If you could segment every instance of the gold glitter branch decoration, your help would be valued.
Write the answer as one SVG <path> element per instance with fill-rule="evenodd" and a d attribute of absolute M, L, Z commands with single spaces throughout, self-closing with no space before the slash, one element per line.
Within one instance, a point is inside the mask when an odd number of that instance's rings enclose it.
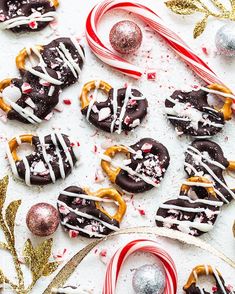
<path fill-rule="evenodd" d="M 26 242 L 24 246 L 23 253 L 24 259 L 26 264 L 30 270 L 32 274 L 32 281 L 30 285 L 26 286 L 24 282 L 24 276 L 21 267 L 21 263 L 17 252 L 15 246 L 15 222 L 17 211 L 21 204 L 21 200 L 17 200 L 10 203 L 4 212 L 4 204 L 6 199 L 6 195 L 8 184 L 8 177 L 4 177 L 0 182 L 0 227 L 4 234 L 5 240 L 0 242 L 0 249 L 9 251 L 12 257 L 14 264 L 17 278 L 17 282 L 13 282 L 8 279 L 4 273 L 2 269 L 0 269 L 0 289 L 7 286 L 11 288 L 15 293 L 24 294 L 28 294 L 32 289 L 38 280 L 43 276 L 48 276 L 56 270 L 58 266 L 58 262 L 48 262 L 51 255 L 53 240 L 51 239 L 46 240 L 42 243 L 36 247 L 34 247 L 29 239 Z"/>
<path fill-rule="evenodd" d="M 193 35 L 195 39 L 196 38 L 201 35 L 204 31 L 206 27 L 208 18 L 211 16 L 216 18 L 223 19 L 229 19 L 233 21 L 235 21 L 235 0 L 229 0 L 231 9 L 230 10 L 225 7 L 219 0 L 210 0 L 211 4 L 215 8 L 212 10 L 207 6 L 203 0 L 167 0 L 169 1 L 165 2 L 166 6 L 174 12 L 174 13 L 182 15 L 190 15 L 197 12 L 204 14 L 202 20 L 197 23 L 194 29 Z"/>

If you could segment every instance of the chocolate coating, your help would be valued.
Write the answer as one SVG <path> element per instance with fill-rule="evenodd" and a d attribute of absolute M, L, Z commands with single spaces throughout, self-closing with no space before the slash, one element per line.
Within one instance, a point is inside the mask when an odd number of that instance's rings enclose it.
<path fill-rule="evenodd" d="M 167 148 L 162 144 L 150 138 L 144 138 L 135 144 L 129 147 L 135 150 L 138 154 L 130 154 L 131 163 L 127 165 L 129 167 L 133 170 L 138 172 L 150 178 L 157 184 L 159 184 L 163 178 L 166 171 L 169 165 L 170 157 Z M 130 175 L 127 171 L 121 170 L 117 176 L 115 183 L 123 189 L 131 193 L 140 193 L 152 189 L 154 186 L 146 182 L 138 177 Z M 150 150 L 143 151 L 142 149 L 145 144 L 149 144 L 151 146 Z"/>
<path fill-rule="evenodd" d="M 59 101 L 60 86 L 53 85 L 49 84 L 45 86 L 40 83 L 41 79 L 38 77 L 27 71 L 25 71 L 21 79 L 12 79 L 11 84 L 15 86 L 20 89 L 22 95 L 21 98 L 16 101 L 16 103 L 23 108 L 30 107 L 26 102 L 29 98 L 33 103 L 35 108 L 32 108 L 33 114 L 42 120 L 50 113 L 51 113 Z M 7 113 L 8 119 L 12 120 L 16 120 L 26 124 L 31 123 L 27 119 L 22 116 L 19 112 L 13 109 Z M 27 82 L 32 88 L 29 93 L 22 93 L 22 85 Z M 58 78 L 57 73 L 53 70 L 49 68 L 46 68 L 47 73 L 52 77 L 56 79 Z M 34 69 L 42 73 L 43 73 L 42 68 L 37 66 Z M 52 85 L 54 88 L 53 92 L 50 96 L 49 93 Z"/>
<path fill-rule="evenodd" d="M 54 12 L 55 8 L 49 0 L 1 0 L 0 3 L 0 14 L 4 16 L 3 17 L 4 21 L 13 19 L 21 16 L 25 16 L 27 17 L 36 12 L 41 15 L 46 13 L 49 12 Z M 49 23 L 48 21 L 37 21 L 36 26 L 32 28 L 29 23 L 20 25 L 12 28 L 10 30 L 16 33 L 21 32 L 33 31 L 37 31 L 41 30 L 46 27 Z M 1 23 L 3 20 L 0 21 Z"/>
<path fill-rule="evenodd" d="M 184 134 L 193 136 L 198 137 L 209 137 L 214 135 L 221 131 L 225 123 L 223 114 L 215 109 L 208 104 L 208 93 L 202 90 L 188 92 L 184 92 L 177 90 L 171 96 L 171 100 L 172 98 L 176 103 L 167 99 L 165 100 L 165 104 L 167 116 L 171 123 L 176 129 L 179 134 Z M 181 120 L 185 118 L 189 121 Z"/>
<path fill-rule="evenodd" d="M 87 218 L 80 216 L 75 213 L 70 211 L 65 207 L 59 203 L 57 206 L 59 211 L 61 222 L 66 222 L 66 224 L 73 226 L 75 231 L 81 236 L 88 237 L 92 237 L 92 233 L 92 232 L 97 234 L 106 235 L 110 234 L 113 231 L 100 222 L 96 220 Z M 109 217 L 98 209 L 96 208 L 95 201 L 86 199 L 80 198 L 79 199 L 79 194 L 87 194 L 82 188 L 75 186 L 71 186 L 67 188 L 66 187 L 65 191 L 74 193 L 78 195 L 77 197 L 73 197 L 65 195 L 64 196 L 63 191 L 59 196 L 58 200 L 65 203 L 68 207 L 79 212 L 87 214 L 103 221 L 109 224 L 114 226 L 119 227 L 119 222 L 116 220 Z M 91 234 L 90 235 L 78 229 L 88 230 Z M 63 227 L 68 231 L 70 231 L 68 227 L 62 224 Z"/>
<path fill-rule="evenodd" d="M 230 290 L 226 287 L 224 279 L 220 275 L 220 280 L 219 282 L 214 274 L 213 275 L 215 282 L 215 290 L 213 292 L 209 292 L 204 289 L 200 288 L 196 285 L 198 284 L 192 283 L 191 285 L 188 289 L 184 290 L 186 294 L 203 294 L 201 293 L 208 294 L 220 294 L 224 293 L 224 289 L 226 293 L 229 294 L 235 293 L 235 292 Z M 222 290 L 221 285 L 223 285 L 223 289 Z"/>
<path fill-rule="evenodd" d="M 45 185 L 49 184 L 53 182 L 50 174 L 48 165 L 45 160 L 44 155 L 43 157 L 42 147 L 39 140 L 39 137 L 33 135 L 32 144 L 34 147 L 34 152 L 26 157 L 30 168 L 30 183 L 33 185 Z M 56 147 L 52 139 L 52 135 L 47 135 L 44 139 L 46 150 L 47 155 L 50 159 L 50 163 L 52 168 L 54 172 L 55 178 L 57 180 L 62 178 L 60 170 L 60 161 L 56 152 Z M 69 175 L 73 169 L 67 159 L 66 154 L 61 145 L 56 134 L 57 144 L 57 148 L 59 148 L 65 174 L 65 176 Z M 21 160 L 16 162 L 16 167 L 20 178 L 24 180 L 26 175 L 26 169 L 23 160 Z M 68 148 L 69 154 L 70 152 L 74 165 L 77 160 L 75 155 L 73 151 L 73 147 L 71 147 L 71 143 L 67 135 L 62 135 L 65 143 Z M 39 172 L 34 172 L 35 165 L 40 162 L 44 164 L 45 168 L 45 171 Z"/>
<path fill-rule="evenodd" d="M 228 190 L 230 189 L 224 187 L 224 185 L 227 187 L 226 181 L 223 176 L 224 169 L 228 168 L 229 162 L 224 156 L 224 154 L 221 148 L 217 143 L 207 140 L 196 140 L 190 145 L 196 149 L 202 154 L 207 155 L 206 157 L 191 155 L 196 153 L 192 150 L 188 149 L 191 154 L 186 151 L 185 158 L 185 170 L 190 177 L 195 175 L 195 170 L 202 175 L 206 175 L 209 174 L 212 178 L 214 182 L 214 187 L 220 192 L 217 195 L 218 199 L 226 203 L 228 203 L 233 200 L 233 196 L 231 195 L 235 190 L 235 189 Z M 194 168 L 192 168 L 186 164 L 190 165 Z M 224 195 L 222 198 L 220 194 Z M 222 166 L 218 166 L 218 162 L 220 165 Z M 222 185 L 221 182 L 224 184 Z"/>
<path fill-rule="evenodd" d="M 89 118 L 89 122 L 98 128 L 102 130 L 107 132 L 111 132 L 111 126 L 114 119 L 113 97 L 114 93 L 114 89 L 111 89 L 108 95 L 107 100 L 102 102 L 96 101 L 93 106 L 90 113 Z M 122 125 L 121 130 L 124 131 L 130 131 L 138 126 L 143 120 L 147 114 L 148 102 L 146 98 L 139 100 L 134 100 L 131 96 L 126 108 L 125 113 L 122 121 Z M 117 109 L 116 118 L 117 116 L 116 123 L 114 125 L 113 131 L 117 131 L 119 128 L 119 124 L 118 124 L 122 107 L 124 103 L 125 98 L 127 89 L 126 88 L 122 88 L 117 90 Z M 110 116 L 100 121 L 99 118 L 99 112 L 105 108 L 110 108 Z M 141 92 L 133 88 L 131 91 L 133 97 L 142 97 L 143 95 Z M 82 114 L 86 116 L 88 110 L 88 106 L 82 110 Z M 94 106 L 98 111 L 94 112 Z"/>
<path fill-rule="evenodd" d="M 75 70 L 77 76 L 76 77 L 70 67 L 66 65 L 61 56 L 61 54 L 64 55 L 64 53 L 60 50 L 60 54 L 59 53 L 58 50 L 60 48 L 60 44 L 63 44 L 68 51 L 71 56 L 73 60 L 78 66 L 81 70 L 82 70 L 84 62 L 80 54 L 70 38 L 57 38 L 48 44 L 44 46 L 41 52 L 44 61 L 48 67 L 52 68 L 60 74 L 60 81 L 63 83 L 61 87 L 64 88 L 77 82 L 79 78 L 79 73 Z M 80 46 L 81 50 L 85 56 L 85 51 L 81 45 L 77 44 L 77 46 Z"/>
<path fill-rule="evenodd" d="M 164 206 L 168 204 L 169 208 L 164 208 L 160 206 L 157 212 L 157 216 L 163 217 L 166 221 L 160 221 L 156 219 L 156 225 L 159 227 L 167 227 L 174 230 L 182 231 L 189 234 L 197 237 L 201 235 L 206 232 L 192 226 L 185 228 L 182 222 L 182 226 L 179 224 L 171 224 L 167 222 L 167 219 L 175 220 L 185 222 L 195 222 L 195 224 L 201 223 L 204 224 L 214 224 L 220 211 L 220 206 L 212 205 L 202 202 L 191 203 L 190 200 L 191 199 L 187 192 L 181 191 L 180 196 L 188 196 L 184 199 L 177 198 L 169 200 L 163 203 Z M 218 200 L 212 195 L 207 192 L 205 188 L 202 187 L 192 186 L 192 190 L 194 193 L 194 200 L 197 199 L 208 200 L 216 203 Z M 194 211 L 185 211 L 180 208 L 182 206 L 185 210 L 189 209 Z M 177 207 L 180 209 L 172 209 L 172 205 Z M 197 211 L 198 209 L 202 209 L 202 211 Z"/>

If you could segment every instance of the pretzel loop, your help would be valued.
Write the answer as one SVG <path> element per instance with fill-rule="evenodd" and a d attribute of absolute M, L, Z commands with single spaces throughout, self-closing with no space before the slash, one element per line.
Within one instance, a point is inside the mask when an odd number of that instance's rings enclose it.
<path fill-rule="evenodd" d="M 27 49 L 25 48 L 21 50 L 16 57 L 16 65 L 19 70 L 25 70 L 26 64 L 26 60 L 33 52 L 32 48 Z M 43 47 L 39 45 L 35 45 L 37 46 L 33 46 L 35 47 L 38 52 L 39 50 L 39 52 L 43 50 Z"/>
<path fill-rule="evenodd" d="M 4 111 L 6 113 L 8 113 L 11 109 L 12 111 L 12 107 L 5 102 L 3 98 L 4 97 L 0 97 L 0 109 Z M 4 89 L 8 87 L 9 86 L 10 86 L 12 79 L 4 79 L 4 80 L 0 82 L 0 93 L 2 93 Z"/>
<path fill-rule="evenodd" d="M 57 8 L 59 5 L 59 0 L 50 0 L 50 1 L 55 8 Z"/>
<path fill-rule="evenodd" d="M 90 101 L 89 97 L 89 93 L 93 90 L 98 89 L 102 90 L 104 93 L 104 94 L 108 95 L 109 92 L 112 88 L 112 86 L 107 83 L 103 81 L 94 81 L 96 80 L 86 83 L 83 87 L 82 92 L 80 96 L 81 108 L 83 109 L 89 106 Z"/>
<path fill-rule="evenodd" d="M 114 189 L 109 188 L 105 189 L 106 188 L 102 189 L 101 189 L 94 193 L 94 195 L 98 197 L 103 198 L 111 199 L 118 203 L 118 209 L 116 213 L 112 216 L 103 208 L 100 202 L 95 202 L 96 204 L 97 209 L 98 209 L 109 217 L 109 218 L 114 219 L 120 223 L 126 211 L 126 204 L 121 195 Z"/>
<path fill-rule="evenodd" d="M 204 177 L 194 176 L 195 177 L 188 178 L 186 182 L 194 183 L 192 182 L 199 183 L 208 183 L 208 184 L 212 183 L 212 182 L 208 180 L 208 179 Z M 216 196 L 216 191 L 215 193 L 214 187 L 203 187 L 206 189 L 207 193 L 214 197 L 214 198 L 218 198 Z M 190 189 L 191 185 L 190 185 L 186 183 L 181 186 L 181 192 L 183 192 L 187 193 Z"/>
<path fill-rule="evenodd" d="M 107 161 L 104 159 L 102 159 L 101 162 L 101 166 L 104 171 L 108 176 L 111 182 L 114 183 L 115 183 L 116 178 L 120 172 L 122 168 L 118 168 L 114 169 L 111 164 L 111 162 Z M 109 157 L 111 158 L 115 157 L 115 155 L 119 153 L 123 153 L 128 155 L 128 157 L 130 157 L 130 153 L 127 147 L 121 145 L 117 145 L 109 148 L 104 152 L 104 155 Z"/>
<path fill-rule="evenodd" d="M 11 139 L 8 144 L 9 144 L 10 151 L 14 160 L 15 161 L 19 161 L 20 159 L 17 153 L 17 148 L 23 143 L 27 143 L 31 145 L 32 145 L 32 141 L 33 135 L 27 134 L 28 135 L 23 135 L 19 136 L 19 139 L 15 138 Z"/>
<path fill-rule="evenodd" d="M 231 98 L 226 98 L 223 105 L 219 110 L 223 115 L 225 120 L 230 120 L 232 118 L 233 110 L 232 112 L 233 99 Z M 224 86 L 222 85 L 216 84 L 212 84 L 208 86 L 208 90 L 209 89 L 221 92 L 227 94 L 232 94 L 232 91 Z"/>
<path fill-rule="evenodd" d="M 189 277 L 187 282 L 184 286 L 183 288 L 184 290 L 185 291 L 191 287 L 192 285 L 197 283 L 197 277 L 201 276 L 210 275 L 212 276 L 214 272 L 212 267 L 209 264 L 208 266 L 202 265 L 197 265 L 192 271 Z M 221 277 L 221 274 L 216 270 L 217 271 L 219 276 Z"/>

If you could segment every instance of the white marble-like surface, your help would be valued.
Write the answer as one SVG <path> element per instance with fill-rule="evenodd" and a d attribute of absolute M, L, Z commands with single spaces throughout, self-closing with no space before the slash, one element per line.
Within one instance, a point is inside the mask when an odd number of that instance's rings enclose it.
<path fill-rule="evenodd" d="M 72 99 L 72 105 L 64 105 L 63 112 L 55 114 L 50 121 L 45 122 L 36 128 L 30 125 L 25 125 L 15 122 L 0 123 L 0 177 L 10 173 L 10 183 L 8 192 L 7 203 L 14 199 L 22 199 L 22 204 L 17 219 L 17 248 L 20 253 L 24 241 L 29 237 L 36 243 L 42 240 L 31 235 L 26 226 L 25 221 L 26 212 L 34 203 L 48 202 L 56 206 L 56 200 L 61 190 L 72 184 L 88 186 L 93 190 L 111 185 L 108 180 L 100 184 L 95 184 L 95 172 L 99 166 L 99 156 L 93 152 L 95 144 L 99 152 L 103 152 L 101 145 L 109 139 L 114 143 L 131 144 L 144 137 L 151 137 L 166 145 L 171 157 L 171 163 L 160 188 L 135 196 L 132 203 L 126 196 L 128 208 L 126 215 L 121 225 L 122 228 L 146 225 L 155 226 L 154 218 L 159 203 L 164 199 L 177 195 L 181 183 L 185 178 L 185 173 L 183 169 L 184 151 L 192 139 L 184 137 L 179 138 L 164 116 L 164 99 L 176 89 L 188 90 L 201 83 L 182 62 L 165 44 L 158 36 L 146 31 L 144 24 L 136 20 L 143 30 L 144 36 L 143 44 L 134 60 L 143 66 L 156 69 L 157 73 L 157 81 L 148 81 L 144 78 L 139 81 L 135 81 L 112 70 L 99 61 L 89 50 L 84 38 L 81 43 L 85 44 L 86 61 L 80 82 L 64 91 L 61 96 L 62 99 Z M 45 187 L 27 187 L 23 182 L 13 179 L 5 153 L 5 141 L 16 135 L 27 133 L 40 134 L 49 134 L 54 128 L 59 129 L 65 133 L 76 137 L 81 145 L 81 157 L 80 164 L 67 179 Z M 84 83 L 94 79 L 102 79 L 114 86 L 123 86 L 125 82 L 139 87 L 149 100 L 149 113 L 143 124 L 137 129 L 128 135 L 111 135 L 98 131 L 94 127 L 89 125 L 80 112 L 79 94 Z M 23 47 L 36 44 L 47 43 L 58 36 L 72 35 L 78 37 L 83 35 L 86 17 L 89 11 L 98 0 L 60 0 L 61 5 L 58 11 L 58 24 L 54 32 L 50 27 L 38 33 L 16 35 L 10 32 L 0 32 L 1 47 L 0 56 L 0 79 L 17 76 L 14 58 Z M 200 15 L 182 17 L 175 15 L 165 8 L 163 1 L 149 0 L 144 2 L 159 13 L 172 28 L 183 37 L 198 54 L 205 59 L 231 88 L 235 90 L 234 81 L 235 59 L 222 57 L 217 55 L 214 43 L 214 37 L 217 30 L 224 22 L 211 19 L 205 32 L 199 39 L 193 41 L 192 32 L 195 22 L 200 19 Z M 139 236 L 132 235 L 113 239 L 100 245 L 97 252 L 93 251 L 82 263 L 68 282 L 71 285 L 79 285 L 95 294 L 101 293 L 105 270 L 105 264 L 116 250 L 128 240 L 131 240 Z M 216 258 L 192 246 L 186 246 L 174 241 L 151 236 L 170 253 L 176 262 L 179 278 L 179 287 L 177 293 L 183 293 L 182 287 L 193 267 L 198 264 L 210 263 L 218 267 L 223 274 L 227 283 L 234 283 L 235 270 Z M 232 226 L 234 219 L 235 202 L 224 207 L 213 230 L 201 238 L 222 251 L 233 260 L 235 260 L 235 240 L 232 234 Z M 125 293 L 132 294 L 131 280 L 133 273 L 132 269 L 149 262 L 153 262 L 153 258 L 143 254 L 136 254 L 126 262 L 119 278 L 117 293 Z M 65 232 L 60 227 L 54 235 L 54 253 L 64 248 L 68 250 L 65 260 L 89 243 L 90 239 L 80 238 L 71 240 Z M 223 131 L 213 139 L 222 146 L 226 157 L 235 161 L 235 132 L 234 119 L 227 123 Z M 126 13 L 115 11 L 104 18 L 100 32 L 107 42 L 109 30 L 114 23 L 121 19 L 134 19 Z M 6 253 L 1 252 L 0 264 L 9 276 L 14 276 L 14 271 Z M 40 279 L 32 293 L 42 293 L 52 277 Z M 107 249 L 107 258 L 100 260 L 99 253 L 103 249 Z M 142 217 L 135 208 L 145 209 L 146 215 Z M 208 55 L 203 54 L 202 47 L 207 47 Z M 151 48 L 149 59 L 147 52 Z"/>

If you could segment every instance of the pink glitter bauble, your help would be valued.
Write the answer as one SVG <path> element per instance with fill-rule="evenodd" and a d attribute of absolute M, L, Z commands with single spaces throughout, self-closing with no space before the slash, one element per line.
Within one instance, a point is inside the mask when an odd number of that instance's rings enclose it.
<path fill-rule="evenodd" d="M 33 234 L 38 236 L 45 237 L 50 235 L 54 233 L 58 227 L 59 223 L 59 215 L 57 209 L 55 208 L 51 205 L 47 203 L 39 203 L 37 204 L 32 206 L 30 210 L 28 211 L 26 219 L 26 222 L 29 229 Z"/>
<path fill-rule="evenodd" d="M 111 45 L 113 49 L 122 54 L 127 54 L 135 52 L 140 46 L 142 42 L 142 34 L 141 30 L 138 25 L 133 22 L 128 20 L 124 20 L 117 23 L 113 26 L 110 32 L 109 38 Z"/>

